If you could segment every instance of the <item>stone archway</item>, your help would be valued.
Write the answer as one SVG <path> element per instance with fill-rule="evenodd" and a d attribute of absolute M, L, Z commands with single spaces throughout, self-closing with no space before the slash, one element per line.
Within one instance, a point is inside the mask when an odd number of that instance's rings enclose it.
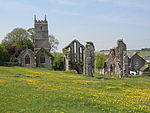
<path fill-rule="evenodd" d="M 83 54 L 84 46 L 77 40 L 73 40 L 70 44 L 63 49 L 65 60 L 65 68 L 66 70 L 70 70 L 75 69 L 78 73 L 82 73 L 83 71 Z"/>
<path fill-rule="evenodd" d="M 65 62 L 65 69 L 67 70 L 71 70 L 75 69 L 78 73 L 82 73 L 86 75 L 91 76 L 93 77 L 94 69 L 95 53 L 94 54 L 95 49 L 94 44 L 91 42 L 87 42 L 85 46 L 85 47 L 77 40 L 73 40 L 70 44 L 63 49 L 64 56 Z"/>

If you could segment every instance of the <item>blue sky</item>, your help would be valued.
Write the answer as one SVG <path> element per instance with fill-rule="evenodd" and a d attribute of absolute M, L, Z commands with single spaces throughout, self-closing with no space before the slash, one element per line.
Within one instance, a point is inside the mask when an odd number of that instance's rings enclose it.
<path fill-rule="evenodd" d="M 33 27 L 34 23 L 33 22 L 33 18 L 36 13 L 38 19 L 43 19 L 46 13 L 49 24 L 49 34 L 53 34 L 60 42 L 58 49 L 59 52 L 61 49 L 74 39 L 78 39 L 81 43 L 85 44 L 85 42 L 90 41 L 94 42 L 97 51 L 107 49 L 113 48 L 116 44 L 116 40 L 123 39 L 127 45 L 129 49 L 139 49 L 147 47 L 150 47 L 150 0 L 0 0 L 0 12 L 1 16 L 0 21 L 0 41 L 4 38 L 8 32 L 17 27 L 29 28 Z"/>

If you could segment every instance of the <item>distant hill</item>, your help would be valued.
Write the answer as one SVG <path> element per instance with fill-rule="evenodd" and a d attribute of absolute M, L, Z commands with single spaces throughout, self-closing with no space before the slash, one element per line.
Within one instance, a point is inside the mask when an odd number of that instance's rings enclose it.
<path fill-rule="evenodd" d="M 139 51 L 139 55 L 146 60 L 150 60 L 150 51 Z"/>
<path fill-rule="evenodd" d="M 142 48 L 141 51 L 150 51 L 150 48 Z"/>
<path fill-rule="evenodd" d="M 100 53 L 102 53 L 106 55 L 110 54 L 109 53 L 109 50 L 101 50 Z M 138 52 L 140 51 L 138 50 L 128 50 L 126 51 Z"/>
<path fill-rule="evenodd" d="M 139 55 L 146 60 L 150 60 L 150 51 L 147 50 L 149 49 L 144 49 L 146 50 L 140 49 L 142 50 L 129 50 L 127 51 L 138 52 Z M 109 54 L 109 50 L 103 50 L 99 51 L 99 53 L 104 53 L 102 54 L 108 55 Z M 97 53 L 98 53 L 98 52 L 97 51 Z"/>

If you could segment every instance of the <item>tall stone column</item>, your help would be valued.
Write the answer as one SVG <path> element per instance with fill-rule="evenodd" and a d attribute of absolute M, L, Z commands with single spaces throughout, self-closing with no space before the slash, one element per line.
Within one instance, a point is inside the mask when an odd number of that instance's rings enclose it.
<path fill-rule="evenodd" d="M 84 62 L 83 67 L 83 74 L 85 74 L 85 75 L 93 77 L 94 67 L 95 58 L 95 54 L 94 51 L 95 53 L 95 48 L 93 43 L 92 42 L 88 42 L 87 41 L 86 46 L 83 53 L 83 60 L 84 60 L 83 64 Z"/>
<path fill-rule="evenodd" d="M 65 60 L 65 67 L 66 71 L 70 70 L 70 63 L 69 65 L 70 60 L 69 53 L 68 53 L 64 56 Z"/>
<path fill-rule="evenodd" d="M 124 69 L 123 65 L 124 66 L 123 62 L 124 63 L 123 59 L 124 61 L 124 52 L 125 52 L 127 48 L 125 42 L 124 44 L 123 40 L 118 40 L 117 43 L 119 51 L 119 58 L 120 62 L 119 60 L 120 64 L 119 62 L 120 66 L 120 76 L 119 74 L 120 77 L 124 76 L 124 72 L 123 67 Z"/>
<path fill-rule="evenodd" d="M 76 62 L 79 63 L 80 63 L 80 47 L 79 43 L 76 43 Z"/>
<path fill-rule="evenodd" d="M 123 77 L 128 77 L 129 73 L 130 73 L 129 64 L 129 58 L 126 53 L 124 53 L 123 62 Z"/>

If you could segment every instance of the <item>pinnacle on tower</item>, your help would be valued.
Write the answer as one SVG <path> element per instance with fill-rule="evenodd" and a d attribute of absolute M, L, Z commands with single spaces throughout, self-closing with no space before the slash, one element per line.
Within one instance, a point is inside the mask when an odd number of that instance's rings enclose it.
<path fill-rule="evenodd" d="M 34 19 L 35 23 L 37 20 L 36 19 L 36 15 L 34 15 Z"/>
<path fill-rule="evenodd" d="M 46 16 L 46 14 L 44 19 L 45 23 L 47 21 Z"/>

